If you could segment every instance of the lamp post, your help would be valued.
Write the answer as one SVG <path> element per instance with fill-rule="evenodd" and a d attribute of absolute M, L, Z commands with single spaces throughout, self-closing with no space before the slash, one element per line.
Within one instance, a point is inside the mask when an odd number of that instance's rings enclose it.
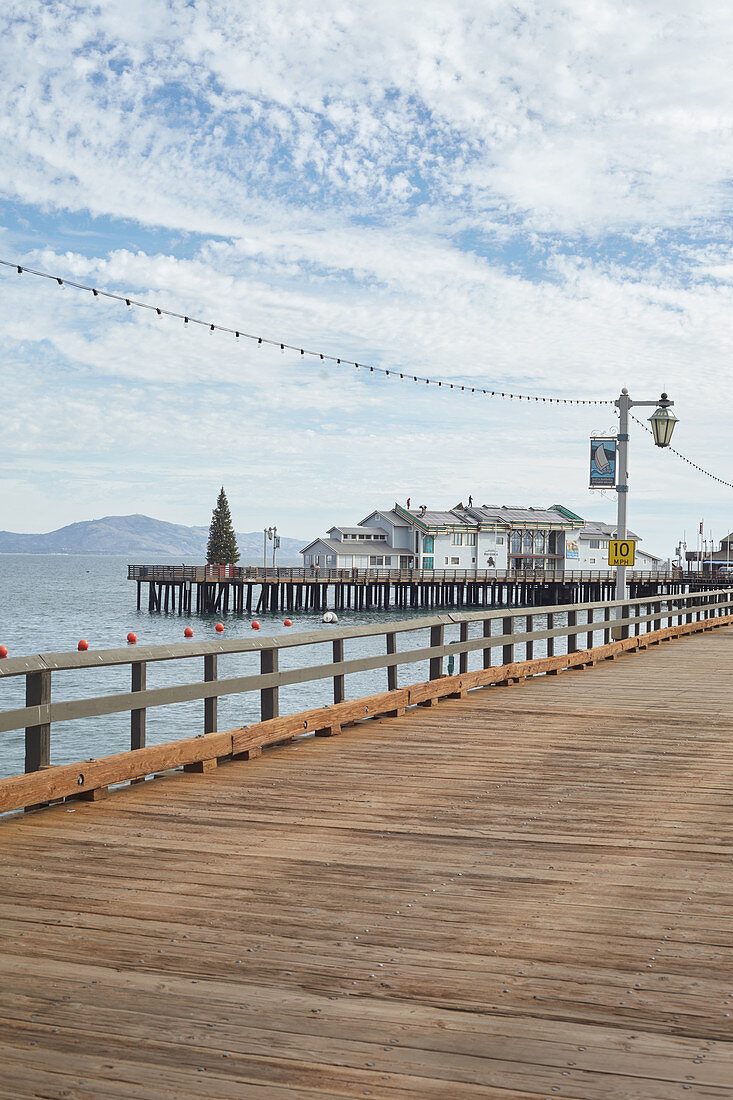
<path fill-rule="evenodd" d="M 657 406 L 655 411 L 649 419 L 656 446 L 661 447 L 669 446 L 677 418 L 670 408 L 674 404 L 664 392 L 658 401 L 634 401 L 630 397 L 625 386 L 615 404 L 619 411 L 619 422 L 617 464 L 617 529 L 616 538 L 620 541 L 626 541 L 627 532 L 628 460 L 629 426 L 629 412 L 632 407 L 647 406 Z M 616 601 L 624 601 L 626 597 L 626 566 L 616 566 Z M 617 617 L 623 617 L 619 607 Z"/>
<path fill-rule="evenodd" d="M 273 541 L 273 569 L 275 565 L 275 556 L 276 550 L 279 546 L 279 540 L 277 536 L 277 526 L 271 526 L 263 530 L 263 559 L 264 569 L 267 570 L 267 543 L 268 539 Z"/>

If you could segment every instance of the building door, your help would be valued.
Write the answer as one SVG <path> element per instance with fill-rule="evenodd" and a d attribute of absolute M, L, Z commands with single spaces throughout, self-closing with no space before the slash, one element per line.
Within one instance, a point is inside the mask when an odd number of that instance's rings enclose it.
<path fill-rule="evenodd" d="M 431 555 L 431 557 L 424 557 L 422 563 L 423 569 L 428 570 L 433 570 L 434 566 L 434 559 Z"/>

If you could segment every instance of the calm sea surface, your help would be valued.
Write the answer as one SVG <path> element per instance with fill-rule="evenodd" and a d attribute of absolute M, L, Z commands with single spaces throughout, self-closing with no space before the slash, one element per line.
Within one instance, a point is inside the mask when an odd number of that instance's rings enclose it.
<path fill-rule="evenodd" d="M 135 610 L 136 584 L 127 580 L 127 558 L 107 556 L 0 555 L 0 640 L 12 656 L 76 650 L 78 639 L 86 638 L 91 650 L 125 646 L 127 632 L 135 631 L 139 646 L 183 641 L 184 626 L 193 626 L 195 641 L 215 640 L 215 622 L 224 621 L 226 638 L 253 637 L 248 617 L 237 615 L 178 615 Z M 53 724 L 51 734 L 51 763 L 61 764 L 129 749 L 129 713 Z M 53 673 L 52 696 L 53 701 L 128 691 L 130 668 L 124 667 Z M 194 735 L 202 731 L 203 701 L 196 701 L 147 710 L 147 743 L 152 744 Z M 331 680 L 280 689 L 280 712 L 291 713 L 332 702 Z M 202 679 L 203 658 L 148 664 L 147 683 L 150 688 Z M 219 728 L 224 730 L 259 720 L 259 695 L 255 692 L 219 699 Z M 283 612 L 257 616 L 262 628 L 258 637 L 333 628 L 321 622 L 321 614 L 291 613 L 293 628 L 283 627 Z M 24 771 L 24 732 L 0 733 L 0 776 L 8 776 Z M 330 646 L 313 645 L 280 653 L 281 669 L 330 661 Z M 385 669 L 348 676 L 346 684 L 347 699 L 387 689 Z M 359 625 L 428 615 L 422 612 L 386 611 L 340 613 L 340 625 Z M 244 675 L 258 671 L 259 654 L 219 656 L 219 677 Z M 0 711 L 25 705 L 25 678 L 0 678 Z M 345 659 L 383 653 L 384 638 L 345 640 Z M 428 678 L 427 663 L 400 668 L 398 682 L 407 684 Z M 398 648 L 411 649 L 428 644 L 428 631 L 398 636 Z M 469 655 L 469 668 L 480 667 L 480 651 Z M 446 630 L 446 642 L 458 637 L 458 627 Z M 536 616 L 535 629 L 544 628 L 544 617 Z M 535 644 L 535 656 L 543 655 L 544 645 Z M 492 656 L 496 664 L 502 659 L 498 648 Z M 471 636 L 480 634 L 480 625 L 471 627 Z M 495 622 L 495 633 L 501 633 L 499 621 Z"/>

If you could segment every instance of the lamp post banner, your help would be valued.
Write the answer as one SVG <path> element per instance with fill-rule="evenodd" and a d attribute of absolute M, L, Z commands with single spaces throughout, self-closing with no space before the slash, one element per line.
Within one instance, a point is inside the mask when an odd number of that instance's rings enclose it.
<path fill-rule="evenodd" d="M 592 437 L 590 441 L 590 471 L 589 488 L 613 489 L 616 484 L 616 439 L 612 437 Z"/>

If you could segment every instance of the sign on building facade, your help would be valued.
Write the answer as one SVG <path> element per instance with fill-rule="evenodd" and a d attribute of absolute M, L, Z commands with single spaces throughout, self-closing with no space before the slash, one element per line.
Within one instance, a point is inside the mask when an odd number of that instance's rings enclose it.
<path fill-rule="evenodd" d="M 600 488 L 613 489 L 616 484 L 616 439 L 612 437 L 595 437 L 590 439 L 590 473 L 589 488 Z"/>

